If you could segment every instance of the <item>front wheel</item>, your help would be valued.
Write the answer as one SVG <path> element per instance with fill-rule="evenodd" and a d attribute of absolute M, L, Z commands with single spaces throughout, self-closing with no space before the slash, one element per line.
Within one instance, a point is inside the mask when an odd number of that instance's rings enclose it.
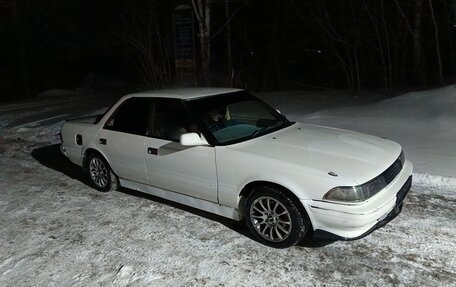
<path fill-rule="evenodd" d="M 104 192 L 112 191 L 117 189 L 118 185 L 117 178 L 110 167 L 106 160 L 100 155 L 96 153 L 92 153 L 88 159 L 88 164 L 87 169 L 88 177 L 92 186 L 98 190 Z"/>
<path fill-rule="evenodd" d="M 246 199 L 245 214 L 245 218 L 247 225 L 254 236 L 258 241 L 266 245 L 277 248 L 286 248 L 294 245 L 303 239 L 307 231 L 309 225 L 309 221 L 305 211 L 300 209 L 290 197 L 286 193 L 281 190 L 269 187 L 263 187 L 252 192 Z"/>

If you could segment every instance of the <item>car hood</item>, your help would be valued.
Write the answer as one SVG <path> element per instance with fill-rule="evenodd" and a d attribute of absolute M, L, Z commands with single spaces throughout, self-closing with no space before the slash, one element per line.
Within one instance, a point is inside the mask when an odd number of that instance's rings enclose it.
<path fill-rule="evenodd" d="M 327 174 L 331 172 L 337 174 L 340 179 L 344 178 L 352 181 L 356 184 L 362 184 L 374 178 L 387 169 L 398 157 L 401 151 L 400 145 L 396 143 L 382 138 L 345 130 L 319 126 L 297 123 L 289 127 L 245 142 L 229 146 L 228 148 L 291 163 L 289 168 L 303 167 L 307 170 L 312 169 Z"/>

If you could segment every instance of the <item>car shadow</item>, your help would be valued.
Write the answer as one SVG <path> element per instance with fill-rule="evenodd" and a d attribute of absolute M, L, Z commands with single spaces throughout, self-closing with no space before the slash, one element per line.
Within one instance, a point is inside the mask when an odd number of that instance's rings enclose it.
<path fill-rule="evenodd" d="M 158 203 L 165 204 L 172 207 L 177 208 L 198 216 L 217 222 L 232 230 L 253 240 L 255 240 L 244 223 L 244 221 L 240 222 L 198 209 L 185 205 L 168 200 L 145 193 L 127 188 L 122 187 L 117 191 L 130 195 L 146 199 L 151 200 Z"/>
<path fill-rule="evenodd" d="M 91 187 L 90 183 L 80 166 L 74 164 L 60 152 L 60 144 L 56 144 L 34 149 L 31 154 L 34 159 L 44 166 L 62 173 L 71 178 L 78 180 L 88 186 Z M 238 222 L 221 216 L 203 211 L 198 209 L 174 202 L 148 194 L 122 187 L 117 191 L 130 195 L 150 200 L 177 208 L 201 217 L 217 222 L 238 233 L 255 241 L 246 224 L 242 221 Z M 306 238 L 296 245 L 299 247 L 314 248 L 322 247 L 332 243 L 334 241 L 328 241 L 314 240 L 310 238 Z"/>
<path fill-rule="evenodd" d="M 308 236 L 307 236 L 300 242 L 295 245 L 296 247 L 313 248 L 319 248 L 324 247 L 331 244 L 335 242 L 335 241 L 330 240 L 326 240 L 314 239 Z"/>
<path fill-rule="evenodd" d="M 211 213 L 185 205 L 171 201 L 138 191 L 125 188 L 121 187 L 118 191 L 127 194 L 151 200 L 177 208 L 193 214 L 219 223 L 232 230 L 244 236 L 249 238 L 254 241 L 257 241 L 252 235 L 246 224 L 244 220 L 238 221 L 233 220 Z M 295 245 L 299 247 L 312 248 L 317 248 L 326 246 L 333 243 L 333 241 L 314 239 L 307 237 Z"/>
<path fill-rule="evenodd" d="M 62 173 L 73 179 L 79 180 L 86 185 L 90 187 L 90 183 L 80 167 L 72 162 L 65 156 L 60 152 L 60 144 L 55 144 L 34 149 L 31 153 L 32 157 L 36 160 L 42 165 L 54 170 Z"/>

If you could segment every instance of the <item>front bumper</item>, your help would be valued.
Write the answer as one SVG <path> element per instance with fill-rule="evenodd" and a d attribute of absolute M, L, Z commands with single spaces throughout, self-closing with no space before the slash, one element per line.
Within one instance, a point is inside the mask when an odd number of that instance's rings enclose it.
<path fill-rule="evenodd" d="M 352 203 L 340 204 L 329 202 L 312 200 L 303 202 L 313 226 L 314 232 L 313 237 L 318 238 L 336 240 L 354 240 L 365 236 L 389 222 L 399 214 L 401 210 L 403 201 L 410 189 L 412 180 L 412 165 L 410 161 L 406 161 L 402 170 L 392 182 L 382 191 L 371 199 L 361 203 Z"/>
<path fill-rule="evenodd" d="M 376 224 L 364 233 L 356 237 L 349 238 L 340 236 L 320 229 L 315 230 L 313 234 L 313 238 L 319 239 L 336 240 L 355 240 L 359 239 L 368 235 L 377 229 L 385 225 L 392 220 L 402 211 L 403 201 L 405 198 L 411 187 L 412 181 L 412 177 L 411 175 L 407 181 L 398 193 L 395 207 L 389 213 L 383 220 L 379 220 Z"/>

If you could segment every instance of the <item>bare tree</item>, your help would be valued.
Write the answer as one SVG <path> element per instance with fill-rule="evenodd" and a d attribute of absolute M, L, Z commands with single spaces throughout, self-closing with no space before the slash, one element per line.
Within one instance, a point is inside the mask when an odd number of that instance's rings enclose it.
<path fill-rule="evenodd" d="M 386 49 L 388 66 L 388 72 L 389 86 L 387 86 L 387 91 L 390 92 L 393 88 L 393 77 L 391 59 L 391 53 L 390 49 L 391 45 L 390 42 L 390 38 L 387 23 L 385 19 L 385 11 L 384 0 L 381 0 L 381 19 L 382 21 L 384 34 L 386 42 Z"/>
<path fill-rule="evenodd" d="M 413 15 L 414 15 L 413 28 L 407 17 L 401 5 L 398 0 L 395 0 L 395 4 L 409 32 L 413 39 L 413 60 L 415 68 L 415 72 L 417 77 L 417 81 L 421 84 L 426 84 L 426 75 L 423 67 L 422 46 L 422 24 L 423 8 L 423 4 L 424 0 L 415 0 L 413 10 L 414 8 Z"/>
<path fill-rule="evenodd" d="M 237 13 L 245 6 L 249 3 L 249 0 L 240 0 L 241 4 L 237 6 L 237 7 L 232 13 L 230 10 L 230 2 L 235 2 L 238 0 L 224 0 L 225 22 L 213 33 L 211 33 L 209 41 L 212 41 L 216 37 L 223 31 L 226 31 L 225 36 L 226 52 L 227 60 L 226 64 L 227 68 L 227 73 L 229 81 L 229 86 L 233 87 L 237 86 L 236 82 L 240 79 L 234 79 L 239 77 L 239 71 L 235 72 L 233 65 L 233 60 L 232 45 L 233 41 L 231 39 L 231 22 L 234 18 Z"/>
<path fill-rule="evenodd" d="M 192 0 L 192 4 L 198 23 L 199 30 L 198 35 L 200 41 L 201 57 L 202 79 L 204 85 L 210 85 L 210 62 L 211 56 L 210 35 L 211 29 L 210 12 L 210 8 L 212 0 Z"/>
<path fill-rule="evenodd" d="M 439 37 L 439 33 L 438 26 L 436 20 L 436 18 L 434 13 L 434 9 L 432 0 L 429 0 L 429 6 L 431 14 L 431 16 L 434 28 L 434 32 L 436 49 L 437 61 L 439 74 L 439 78 L 440 84 L 444 84 L 443 74 L 442 69 L 442 63 L 440 50 Z"/>
<path fill-rule="evenodd" d="M 323 1 L 316 1 L 318 11 L 315 11 L 311 8 L 314 19 L 328 39 L 329 47 L 333 52 L 341 65 L 345 75 L 347 86 L 352 92 L 353 96 L 358 96 L 361 89 L 361 80 L 359 56 L 359 46 L 361 39 L 361 28 L 356 18 L 358 14 L 353 9 L 353 5 L 346 5 L 350 7 L 350 17 L 352 17 L 355 24 L 347 25 L 343 28 L 335 25 L 327 7 Z M 338 13 L 344 13 L 347 11 L 338 11 Z"/>
<path fill-rule="evenodd" d="M 169 85 L 171 77 L 171 66 L 169 61 L 170 57 L 165 40 L 162 35 L 162 31 L 159 26 L 157 16 L 152 9 L 147 16 L 130 16 L 129 19 L 133 19 L 133 23 L 128 23 L 124 18 L 124 28 L 120 29 L 118 34 L 127 46 L 125 50 L 130 63 L 134 65 L 143 82 L 154 88 L 161 88 Z"/>
<path fill-rule="evenodd" d="M 225 0 L 225 19 L 227 24 L 226 29 L 226 44 L 227 64 L 227 70 L 230 80 L 230 85 L 232 88 L 233 84 L 234 76 L 233 65 L 232 54 L 231 33 L 230 16 L 229 4 L 229 0 Z"/>
<path fill-rule="evenodd" d="M 367 4 L 366 0 L 363 0 L 364 7 L 371 21 L 375 31 L 375 35 L 377 44 L 377 48 L 382 64 L 384 85 L 385 91 L 389 92 L 391 89 L 391 83 L 392 79 L 391 72 L 391 61 L 389 55 L 389 40 L 388 38 L 386 50 L 387 48 L 387 52 L 385 54 L 385 50 L 383 42 L 382 34 L 380 29 L 377 17 L 373 13 L 370 8 Z M 383 0 L 382 1 L 381 10 L 381 14 L 382 22 L 385 24 L 384 17 L 384 11 Z M 385 34 L 387 35 L 386 27 L 384 24 Z"/>

